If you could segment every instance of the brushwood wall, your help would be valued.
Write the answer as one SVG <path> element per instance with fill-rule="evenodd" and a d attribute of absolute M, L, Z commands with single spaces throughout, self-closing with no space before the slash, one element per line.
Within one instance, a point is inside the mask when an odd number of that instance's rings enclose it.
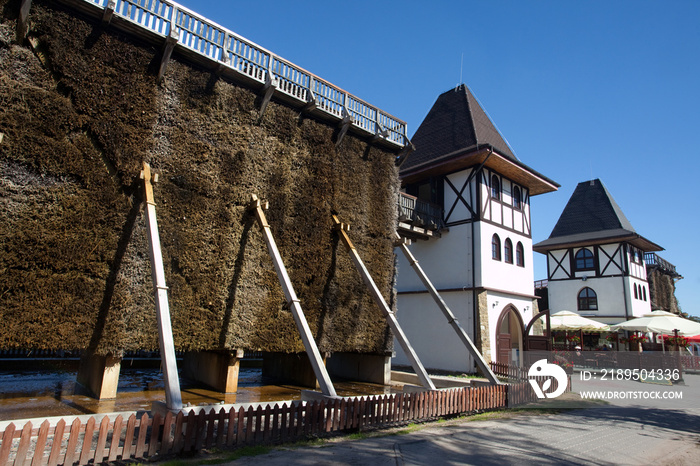
<path fill-rule="evenodd" d="M 47 1 L 32 2 L 28 41 L 21 45 L 13 43 L 19 1 L 0 0 L 0 130 L 4 135 L 0 148 L 0 348 L 42 348 L 87 349 L 103 354 L 158 347 L 140 171 L 145 160 L 159 176 L 155 194 L 176 347 L 183 350 L 242 349 L 281 352 L 304 351 L 290 312 L 285 309 L 285 300 L 258 224 L 246 208 L 253 193 L 269 201 L 268 221 L 321 352 L 383 353 L 391 349 L 391 334 L 346 253 L 331 229 L 331 211 L 353 226 L 350 235 L 388 303 L 393 303 L 394 258 L 392 244 L 398 184 L 393 154 L 348 134 L 336 148 L 333 126 L 299 116 L 298 111 L 272 101 L 261 119 L 257 94 L 173 57 L 161 84 L 156 81 L 160 49 L 119 34 Z"/>

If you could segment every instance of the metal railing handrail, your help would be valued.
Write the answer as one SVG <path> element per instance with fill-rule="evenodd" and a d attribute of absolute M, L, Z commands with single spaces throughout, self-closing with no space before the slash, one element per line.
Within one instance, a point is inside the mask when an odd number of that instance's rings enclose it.
<path fill-rule="evenodd" d="M 171 0 L 80 0 L 103 9 L 112 9 L 117 16 L 161 36 L 166 37 L 175 33 L 179 45 L 261 84 L 272 83 L 278 91 L 302 106 L 313 100 L 316 104 L 316 110 L 336 119 L 342 119 L 348 116 L 352 117 L 352 126 L 377 137 L 401 149 L 408 143 L 406 123 L 306 70 L 276 55 L 270 51 L 224 27 Z"/>

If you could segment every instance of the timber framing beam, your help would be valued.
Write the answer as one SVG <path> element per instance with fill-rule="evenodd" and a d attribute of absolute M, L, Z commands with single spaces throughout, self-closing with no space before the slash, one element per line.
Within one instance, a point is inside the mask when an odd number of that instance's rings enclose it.
<path fill-rule="evenodd" d="M 348 235 L 349 225 L 341 222 L 336 215 L 333 215 L 333 228 L 337 233 L 350 254 L 352 261 L 356 267 L 375 302 L 383 313 L 396 338 L 409 359 L 414 370 L 424 388 L 431 390 L 436 390 L 436 388 L 409 342 L 398 321 L 394 312 L 392 312 L 368 271 Z"/>
<path fill-rule="evenodd" d="M 331 397 L 337 396 L 329 375 L 326 369 L 321 355 L 308 324 L 278 249 L 265 215 L 264 210 L 268 208 L 268 203 L 260 200 L 257 195 L 253 194 L 248 209 L 254 213 L 262 229 L 266 243 L 286 299 L 287 305 L 292 313 L 295 322 L 323 395 Z"/>

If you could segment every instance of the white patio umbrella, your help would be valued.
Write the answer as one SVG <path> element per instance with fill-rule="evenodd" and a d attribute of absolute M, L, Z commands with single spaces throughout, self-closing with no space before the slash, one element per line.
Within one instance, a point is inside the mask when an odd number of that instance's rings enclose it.
<path fill-rule="evenodd" d="M 585 331 L 595 331 L 602 332 L 609 331 L 609 325 L 590 319 L 581 316 L 573 312 L 567 310 L 563 310 L 550 315 L 551 330 L 557 330 L 576 331 L 580 330 Z"/>
<path fill-rule="evenodd" d="M 641 317 L 633 319 L 611 326 L 611 330 L 622 330 L 648 332 L 663 334 L 672 334 L 677 330 L 679 335 L 688 336 L 700 335 L 700 323 L 695 322 L 665 311 L 657 310 L 645 315 Z"/>

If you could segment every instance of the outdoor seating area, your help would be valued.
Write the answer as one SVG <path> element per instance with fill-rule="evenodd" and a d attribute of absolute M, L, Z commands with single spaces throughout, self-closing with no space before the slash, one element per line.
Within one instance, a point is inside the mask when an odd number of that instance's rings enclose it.
<path fill-rule="evenodd" d="M 664 369 L 681 367 L 685 370 L 700 370 L 700 324 L 667 312 L 657 310 L 643 316 L 610 326 L 565 310 L 550 315 L 550 325 L 552 349 L 565 366 L 600 369 L 648 367 Z"/>

